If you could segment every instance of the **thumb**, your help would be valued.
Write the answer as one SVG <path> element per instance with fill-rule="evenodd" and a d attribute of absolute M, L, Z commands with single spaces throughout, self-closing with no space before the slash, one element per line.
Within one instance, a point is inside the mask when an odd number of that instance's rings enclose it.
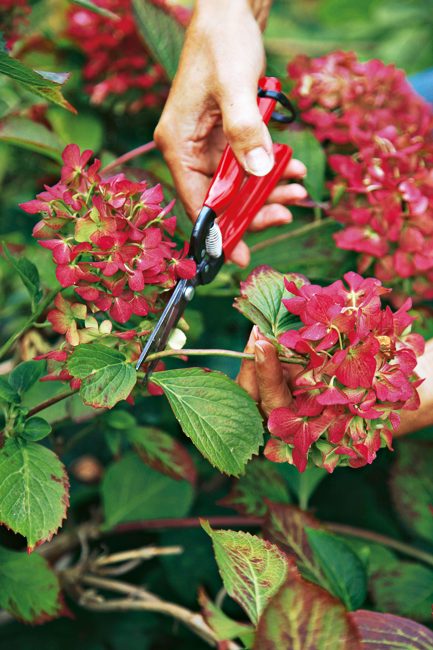
<path fill-rule="evenodd" d="M 239 88 L 224 96 L 220 104 L 224 133 L 237 159 L 247 172 L 257 176 L 264 176 L 271 171 L 274 161 L 272 139 L 259 111 L 257 104 L 257 84 L 250 90 Z"/>

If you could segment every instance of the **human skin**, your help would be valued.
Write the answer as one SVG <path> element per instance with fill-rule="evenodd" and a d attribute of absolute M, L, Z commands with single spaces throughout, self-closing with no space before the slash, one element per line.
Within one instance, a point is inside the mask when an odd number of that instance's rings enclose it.
<path fill-rule="evenodd" d="M 238 382 L 251 396 L 258 403 L 263 414 L 267 417 L 273 409 L 290 405 L 292 398 L 290 390 L 291 383 L 294 377 L 299 371 L 299 366 L 282 365 L 278 359 L 277 352 L 273 344 L 265 339 L 254 326 L 249 339 L 245 351 L 254 354 L 254 361 L 244 360 L 238 376 Z M 394 436 L 403 436 L 433 424 L 433 339 L 426 343 L 425 353 L 418 359 L 416 374 L 425 380 L 418 389 L 420 397 L 420 407 L 415 411 L 401 411 L 401 423 Z"/>
<path fill-rule="evenodd" d="M 250 173 L 259 176 L 267 174 L 273 166 L 272 139 L 257 107 L 257 86 L 265 68 L 265 55 L 261 31 L 265 24 L 271 4 L 271 0 L 197 0 L 187 32 L 178 70 L 160 120 L 155 131 L 155 141 L 162 153 L 172 174 L 177 192 L 192 221 L 196 219 L 224 148 L 229 143 L 241 165 Z M 260 230 L 270 226 L 289 223 L 293 218 L 287 206 L 306 198 L 306 191 L 300 183 L 292 182 L 277 186 L 271 194 L 267 205 L 260 210 L 251 225 L 250 230 Z M 285 171 L 284 179 L 299 180 L 305 176 L 306 168 L 300 161 L 292 160 Z M 231 260 L 243 267 L 249 263 L 249 250 L 244 242 L 240 242 L 231 255 Z"/>

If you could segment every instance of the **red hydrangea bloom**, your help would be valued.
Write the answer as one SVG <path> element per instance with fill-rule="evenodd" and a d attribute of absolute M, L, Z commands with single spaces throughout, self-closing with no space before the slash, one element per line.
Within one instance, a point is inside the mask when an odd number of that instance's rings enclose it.
<path fill-rule="evenodd" d="M 335 52 L 320 58 L 297 57 L 289 66 L 289 74 L 295 82 L 293 97 L 298 103 L 303 120 L 312 127 L 317 138 L 323 143 L 334 178 L 330 184 L 332 206 L 327 213 L 346 227 L 334 236 L 338 247 L 359 252 L 358 269 L 361 273 L 371 268 L 377 278 L 392 285 L 400 292 L 405 289 L 430 300 L 433 296 L 433 117 L 431 107 L 414 92 L 406 80 L 403 72 L 378 60 L 359 62 L 354 53 Z"/>
<path fill-rule="evenodd" d="M 274 409 L 269 416 L 268 427 L 272 437 L 264 452 L 271 461 L 293 463 L 300 471 L 304 471 L 309 461 L 332 472 L 337 465 L 362 466 L 373 461 L 378 450 L 385 445 L 392 450 L 392 435 L 399 423 L 399 410 L 404 409 L 416 409 L 419 403 L 417 387 L 421 381 L 415 376 L 416 357 L 424 351 L 424 341 L 421 336 L 410 332 L 413 319 L 408 313 L 411 303 L 410 299 L 395 313 L 388 307 L 382 310 L 381 297 L 389 291 L 375 278 L 364 278 L 352 271 L 344 275 L 345 284 L 340 280 L 326 287 L 311 284 L 301 276 L 286 281 L 286 288 L 292 295 L 283 302 L 288 311 L 300 317 L 302 327 L 284 332 L 279 339 L 280 352 L 290 358 L 294 356 L 301 367 L 294 381 L 293 400 L 290 406 Z"/>
<path fill-rule="evenodd" d="M 160 186 L 149 188 L 146 182 L 129 181 L 122 173 L 104 179 L 99 175 L 100 161 L 91 162 L 93 152 L 87 151 L 81 152 L 76 144 L 66 146 L 62 155 L 64 163 L 60 181 L 39 194 L 36 199 L 20 205 L 29 214 L 41 213 L 44 217 L 36 225 L 33 233 L 41 246 L 50 250 L 56 266 L 56 276 L 62 288 L 73 287 L 91 312 L 107 312 L 115 322 L 126 323 L 134 315 L 142 317 L 157 310 L 160 294 L 171 288 L 179 278 L 191 278 L 195 272 L 195 263 L 186 257 L 188 248 L 177 251 L 171 238 L 175 225 L 175 217 L 167 217 L 167 211 L 173 204 L 164 208 L 161 204 L 163 198 Z M 57 309 L 49 315 L 55 330 L 66 335 L 71 345 L 78 344 L 78 335 L 74 322 L 78 307 L 58 297 L 56 304 Z"/>
<path fill-rule="evenodd" d="M 101 104 L 109 98 L 122 104 L 124 108 L 131 112 L 137 112 L 142 109 L 162 105 L 168 90 L 167 80 L 161 67 L 151 61 L 135 24 L 131 0 L 96 0 L 96 4 L 118 16 L 117 20 L 96 13 L 81 7 L 72 7 L 68 15 L 67 35 L 84 53 L 87 60 L 83 69 L 83 74 L 92 103 Z M 187 22 L 190 13 L 185 9 L 160 0 L 151 0 L 183 23 Z"/>

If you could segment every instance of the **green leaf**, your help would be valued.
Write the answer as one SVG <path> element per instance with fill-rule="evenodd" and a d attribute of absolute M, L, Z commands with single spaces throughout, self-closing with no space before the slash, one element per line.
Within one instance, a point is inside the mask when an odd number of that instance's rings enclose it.
<path fill-rule="evenodd" d="M 61 153 L 63 148 L 55 134 L 53 133 L 43 125 L 23 117 L 9 116 L 1 121 L 0 128 L 0 141 L 12 144 L 44 155 L 60 163 L 61 161 Z"/>
<path fill-rule="evenodd" d="M 241 296 L 236 298 L 234 305 L 241 313 L 257 326 L 266 337 L 276 340 L 285 331 L 299 322 L 298 318 L 290 313 L 282 303 L 282 299 L 291 297 L 290 293 L 284 287 L 284 275 L 267 266 L 260 266 L 253 271 L 245 281 L 241 283 Z"/>
<path fill-rule="evenodd" d="M 202 610 L 202 614 L 210 628 L 215 632 L 216 639 L 219 641 L 231 640 L 237 638 L 243 639 L 248 635 L 252 635 L 253 631 L 252 626 L 234 620 L 230 618 L 216 605 L 209 599 L 203 589 L 199 590 L 199 600 Z"/>
<path fill-rule="evenodd" d="M 78 115 L 72 116 L 57 107 L 51 107 L 47 113 L 47 117 L 63 146 L 72 142 L 78 145 L 81 150 L 90 149 L 94 152 L 98 152 L 102 146 L 103 134 L 102 122 L 96 116 L 91 113 L 80 112 Z"/>
<path fill-rule="evenodd" d="M 102 16 L 115 20 L 119 20 L 119 16 L 107 9 L 99 6 L 90 0 L 68 0 L 73 4 L 80 6 Z"/>
<path fill-rule="evenodd" d="M 215 556 L 225 588 L 230 596 L 243 607 L 252 622 L 256 625 L 268 602 L 285 580 L 287 574 L 288 562 L 283 552 L 276 546 L 249 533 L 226 530 L 213 530 L 207 522 L 203 522 L 202 526 L 212 540 Z"/>
<path fill-rule="evenodd" d="M 385 614 L 364 610 L 360 610 L 348 614 L 351 621 L 356 625 L 361 641 L 361 650 L 381 650 L 382 648 L 388 650 L 431 650 L 433 647 L 433 632 L 429 629 L 411 620 L 390 614 Z"/>
<path fill-rule="evenodd" d="M 433 598 L 433 570 L 420 564 L 395 560 L 394 565 L 381 568 L 370 578 L 369 587 L 376 608 L 382 611 L 409 617 L 418 620 L 430 623 Z"/>
<path fill-rule="evenodd" d="M 30 389 L 46 372 L 46 363 L 44 360 L 38 361 L 30 360 L 21 363 L 17 366 L 14 369 L 10 375 L 9 380 L 10 383 L 17 392 L 21 395 Z"/>
<path fill-rule="evenodd" d="M 132 365 L 127 360 L 124 354 L 99 343 L 78 345 L 68 360 L 67 366 L 72 376 L 83 379 L 80 389 L 80 394 L 85 404 L 95 407 L 111 408 L 118 402 L 127 398 L 136 384 L 137 375 Z"/>
<path fill-rule="evenodd" d="M 288 649 L 317 650 L 360 650 L 358 636 L 356 627 L 349 617 L 343 605 L 319 586 L 304 580 L 298 575 L 294 567 L 290 567 L 287 581 L 270 601 L 259 622 L 254 643 L 253 650 L 284 650 Z"/>
<path fill-rule="evenodd" d="M 136 451 L 140 457 L 146 464 L 176 480 L 184 479 L 192 483 L 196 481 L 196 470 L 192 459 L 184 446 L 170 435 L 154 427 L 136 427 L 128 431 L 127 436 L 129 441 L 133 444 Z"/>
<path fill-rule="evenodd" d="M 224 473 L 237 476 L 242 473 L 247 462 L 257 452 L 263 440 L 263 428 L 262 419 L 255 403 L 246 392 L 233 381 L 221 373 L 207 371 L 197 368 L 157 372 L 152 377 L 152 382 L 162 388 L 183 430 L 209 462 Z"/>
<path fill-rule="evenodd" d="M 3 254 L 9 263 L 15 270 L 29 293 L 32 303 L 33 310 L 42 296 L 42 291 L 40 285 L 39 273 L 36 266 L 31 261 L 24 257 L 14 257 L 10 252 L 4 242 L 2 245 Z"/>
<path fill-rule="evenodd" d="M 121 523 L 144 520 L 173 517 L 181 517 L 187 514 L 191 506 L 193 494 L 191 485 L 185 481 L 176 481 L 158 472 L 147 466 L 133 453 L 129 453 L 125 457 L 111 465 L 105 474 L 102 485 L 102 495 L 105 517 L 105 528 L 111 528 Z"/>
<path fill-rule="evenodd" d="M 349 610 L 357 609 L 364 603 L 367 591 L 367 577 L 363 564 L 357 555 L 352 551 L 348 545 L 331 534 L 321 530 L 307 528 L 306 533 L 308 542 L 325 578 L 328 590 L 343 602 Z"/>
<path fill-rule="evenodd" d="M 5 52 L 0 50 L 0 74 L 3 74 L 13 79 L 30 91 L 53 103 L 57 104 L 70 111 L 75 113 L 75 110 L 67 100 L 63 96 L 61 90 L 61 84 L 57 83 L 50 78 L 50 73 L 41 72 L 37 72 L 26 66 L 20 61 L 10 56 Z M 62 76 L 62 83 L 66 80 L 65 76 Z"/>
<path fill-rule="evenodd" d="M 14 403 L 16 404 L 20 402 L 20 397 L 18 393 L 14 389 L 7 380 L 0 376 L 0 399 L 8 403 Z"/>
<path fill-rule="evenodd" d="M 127 411 L 121 409 L 117 409 L 104 414 L 104 422 L 110 427 L 114 429 L 119 430 L 126 431 L 131 429 L 137 425 L 136 418 L 132 414 Z"/>
<path fill-rule="evenodd" d="M 29 555 L 0 548 L 0 607 L 6 610 L 13 616 L 27 623 L 41 623 L 59 616 L 62 606 L 60 599 L 60 587 L 58 578 L 45 559 L 36 554 Z"/>
<path fill-rule="evenodd" d="M 285 464 L 278 466 L 278 468 L 282 476 L 286 476 L 291 490 L 298 499 L 301 510 L 307 510 L 309 499 L 321 481 L 329 475 L 323 468 L 315 467 L 308 467 L 304 472 L 300 473 L 295 466 Z"/>
<path fill-rule="evenodd" d="M 269 506 L 264 528 L 264 536 L 268 539 L 275 543 L 286 552 L 292 555 L 296 560 L 299 568 L 305 576 L 313 579 L 320 584 L 323 582 L 323 575 L 317 563 L 307 538 L 306 531 L 307 527 L 317 529 L 321 528 L 321 523 L 309 514 L 293 506 L 273 503 Z"/>
<path fill-rule="evenodd" d="M 433 463 L 433 443 L 417 441 L 405 441 L 404 445 L 399 443 L 397 459 L 392 470 L 390 487 L 394 505 L 403 522 L 412 533 L 430 542 L 433 538 L 433 515 L 432 511 L 433 499 L 433 475 L 432 471 Z"/>
<path fill-rule="evenodd" d="M 245 474 L 238 479 L 234 481 L 231 492 L 220 503 L 226 507 L 234 508 L 242 514 L 246 515 L 261 516 L 265 514 L 267 510 L 266 500 L 279 503 L 290 503 L 290 498 L 286 484 L 274 464 L 264 458 L 255 458 L 247 465 Z"/>
<path fill-rule="evenodd" d="M 338 249 L 333 238 L 333 234 L 341 229 L 341 225 L 327 217 L 317 221 L 313 221 L 305 216 L 306 209 L 291 207 L 295 219 L 290 225 L 270 228 L 260 232 L 248 234 L 245 240 L 251 251 L 251 262 L 247 269 L 242 273 L 243 277 L 258 266 L 269 264 L 270 258 L 274 268 L 283 273 L 300 273 L 305 275 L 311 280 L 322 280 L 331 281 L 341 278 L 343 273 L 354 266 L 354 256 L 351 252 Z"/>
<path fill-rule="evenodd" d="M 37 443 L 20 441 L 13 438 L 7 440 L 0 452 L 0 521 L 13 531 L 26 537 L 29 551 L 33 550 L 35 546 L 51 539 L 61 525 L 69 503 L 69 483 L 64 466 L 53 452 Z"/>
<path fill-rule="evenodd" d="M 23 432 L 20 436 L 29 441 L 37 441 L 41 440 L 51 433 L 52 428 L 50 424 L 44 419 L 40 417 L 33 417 L 25 421 L 25 423 Z"/>
<path fill-rule="evenodd" d="M 307 169 L 307 174 L 304 180 L 304 184 L 311 198 L 315 201 L 319 202 L 323 199 L 325 188 L 326 155 L 321 144 L 308 128 L 303 130 L 289 130 L 284 132 L 284 140 L 293 148 L 293 157 L 302 161 L 305 165 Z"/>
<path fill-rule="evenodd" d="M 175 17 L 166 9 L 157 3 L 152 2 L 152 0 L 132 0 L 135 15 L 138 29 L 148 49 L 154 58 L 164 69 L 169 79 L 173 79 L 177 70 L 179 60 L 183 45 L 185 33 L 185 29 Z"/>

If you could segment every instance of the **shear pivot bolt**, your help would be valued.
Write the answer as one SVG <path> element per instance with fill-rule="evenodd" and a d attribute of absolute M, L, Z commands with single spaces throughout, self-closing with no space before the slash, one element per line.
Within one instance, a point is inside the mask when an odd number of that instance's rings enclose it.
<path fill-rule="evenodd" d="M 194 296 L 195 290 L 193 289 L 195 288 L 190 286 L 186 288 L 184 295 L 185 298 L 188 302 L 191 301 Z"/>

